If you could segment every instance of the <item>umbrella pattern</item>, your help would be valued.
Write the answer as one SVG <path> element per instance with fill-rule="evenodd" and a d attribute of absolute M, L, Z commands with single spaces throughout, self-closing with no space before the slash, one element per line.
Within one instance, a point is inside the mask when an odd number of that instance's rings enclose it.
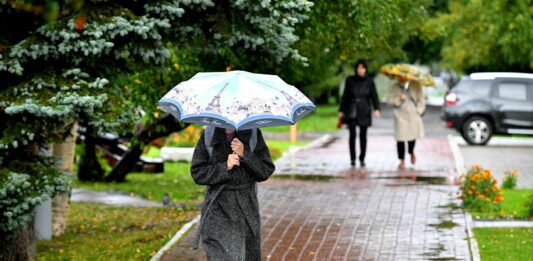
<path fill-rule="evenodd" d="M 428 73 L 424 73 L 417 67 L 412 65 L 406 64 L 385 64 L 378 70 L 382 73 L 390 77 L 402 77 L 410 81 L 415 81 L 419 82 L 423 86 L 437 86 L 432 76 Z"/>
<path fill-rule="evenodd" d="M 158 103 L 161 109 L 173 115 L 180 121 L 240 130 L 270 126 L 285 125 L 293 124 L 299 119 L 315 110 L 316 106 L 303 94 L 296 88 L 284 82 L 279 76 L 251 73 L 244 71 L 232 71 L 228 72 L 198 73 L 192 78 L 179 84 L 166 94 Z"/>

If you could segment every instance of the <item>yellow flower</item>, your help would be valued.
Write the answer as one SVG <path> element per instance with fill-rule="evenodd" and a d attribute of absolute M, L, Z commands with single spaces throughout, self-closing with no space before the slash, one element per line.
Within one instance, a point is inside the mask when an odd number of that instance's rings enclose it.
<path fill-rule="evenodd" d="M 134 83 L 139 84 L 142 82 L 138 79 L 136 79 L 135 78 Z"/>

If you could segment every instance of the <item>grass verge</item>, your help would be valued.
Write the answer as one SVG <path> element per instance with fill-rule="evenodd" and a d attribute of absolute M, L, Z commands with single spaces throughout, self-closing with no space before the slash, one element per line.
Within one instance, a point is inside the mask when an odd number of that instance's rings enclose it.
<path fill-rule="evenodd" d="M 338 110 L 338 105 L 319 105 L 316 111 L 311 114 L 306 116 L 297 122 L 298 131 L 315 132 L 328 132 L 337 130 Z M 262 132 L 289 132 L 290 126 L 277 126 L 271 127 L 262 128 Z"/>
<path fill-rule="evenodd" d="M 485 212 L 471 212 L 472 216 L 477 219 L 494 219 L 498 218 L 513 219 L 527 219 L 527 214 L 526 203 L 528 200 L 529 196 L 533 194 L 533 189 L 517 189 L 507 190 L 507 189 L 502 191 L 503 196 L 504 200 L 501 204 L 501 211 Z"/>
<path fill-rule="evenodd" d="M 68 227 L 66 233 L 49 241 L 37 241 L 37 260 L 147 260 L 166 244 L 183 225 L 199 213 L 195 210 L 186 210 L 171 208 L 120 207 L 91 204 L 71 203 L 68 218 Z"/>
<path fill-rule="evenodd" d="M 533 254 L 533 228 L 474 228 L 474 232 L 480 251 L 481 260 L 488 261 L 495 260 L 499 261 L 508 260 L 533 260 L 532 252 Z"/>
<path fill-rule="evenodd" d="M 169 194 L 173 203 L 183 203 L 193 201 L 202 201 L 205 187 L 196 184 L 190 176 L 190 163 L 182 162 L 165 162 L 165 169 L 163 173 L 156 174 L 154 173 L 130 173 L 126 178 L 125 182 L 117 183 L 93 182 L 82 182 L 76 181 L 73 187 L 80 188 L 84 188 L 94 190 L 113 190 L 126 192 L 132 195 L 140 196 L 153 201 L 161 201 L 165 192 Z"/>

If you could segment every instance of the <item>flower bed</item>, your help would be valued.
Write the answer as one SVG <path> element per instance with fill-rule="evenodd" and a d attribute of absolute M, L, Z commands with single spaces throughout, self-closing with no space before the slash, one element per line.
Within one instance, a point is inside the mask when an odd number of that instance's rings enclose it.
<path fill-rule="evenodd" d="M 463 207 L 472 211 L 496 211 L 502 208 L 500 203 L 504 200 L 501 189 L 496 180 L 489 169 L 484 169 L 478 165 L 474 165 L 467 173 L 466 175 L 461 175 L 462 180 L 462 184 L 459 198 L 463 200 Z"/>

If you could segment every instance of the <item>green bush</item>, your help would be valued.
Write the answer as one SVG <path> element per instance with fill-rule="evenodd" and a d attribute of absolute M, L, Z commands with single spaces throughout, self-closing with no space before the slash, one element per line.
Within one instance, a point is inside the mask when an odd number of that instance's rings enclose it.
<path fill-rule="evenodd" d="M 511 170 L 513 171 L 506 171 L 505 173 L 505 177 L 503 178 L 502 187 L 505 189 L 513 189 L 517 186 L 518 170 L 516 169 Z"/>
<path fill-rule="evenodd" d="M 477 211 L 481 212 L 488 211 L 497 211 L 501 209 L 500 203 L 504 200 L 501 189 L 492 175 L 490 170 L 481 168 L 479 165 L 474 165 L 468 172 L 466 176 L 462 175 L 462 184 L 459 198 L 463 200 L 463 207 L 472 211 Z"/>

